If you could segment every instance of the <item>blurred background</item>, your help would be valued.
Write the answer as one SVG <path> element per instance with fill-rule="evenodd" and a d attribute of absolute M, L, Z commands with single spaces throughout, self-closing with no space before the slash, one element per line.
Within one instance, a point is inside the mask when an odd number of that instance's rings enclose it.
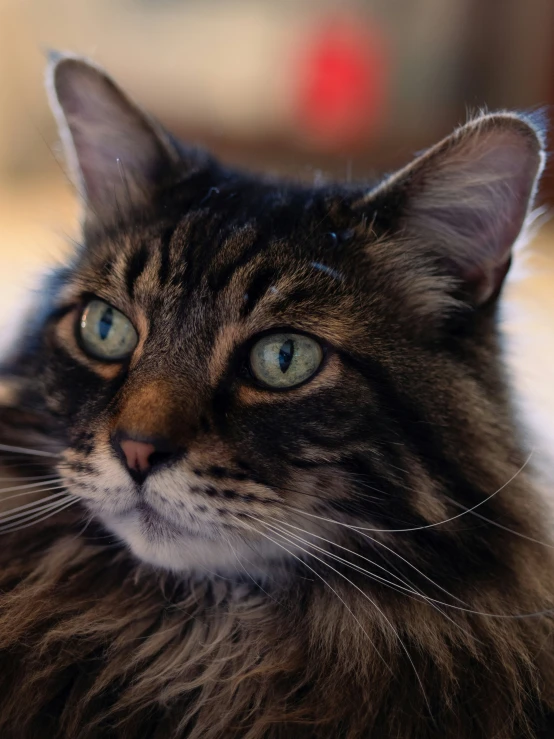
<path fill-rule="evenodd" d="M 314 168 L 342 177 L 365 177 L 404 162 L 413 151 L 426 146 L 480 107 L 530 109 L 549 103 L 554 92 L 554 63 L 553 58 L 554 2 L 550 0 L 223 0 L 0 0 L 0 172 L 5 176 L 46 173 L 55 165 L 48 148 L 56 139 L 41 85 L 46 48 L 78 51 L 100 62 L 147 108 L 181 136 L 211 146 L 225 159 L 311 178 Z"/>
<path fill-rule="evenodd" d="M 67 250 L 68 237 L 77 235 L 76 205 L 64 173 L 53 122 L 42 86 L 45 50 L 52 48 L 83 53 L 106 67 L 140 103 L 183 139 L 208 146 L 225 161 L 313 181 L 332 177 L 368 180 L 403 163 L 482 107 L 532 110 L 554 104 L 554 0 L 165 0 L 0 0 L 0 345 L 8 341 L 15 328 L 14 312 L 37 273 Z M 507 291 L 505 331 L 516 383 L 554 446 L 554 230 L 547 224 L 528 250 L 519 257 Z M 554 203 L 554 175 L 546 171 L 540 202 Z"/>

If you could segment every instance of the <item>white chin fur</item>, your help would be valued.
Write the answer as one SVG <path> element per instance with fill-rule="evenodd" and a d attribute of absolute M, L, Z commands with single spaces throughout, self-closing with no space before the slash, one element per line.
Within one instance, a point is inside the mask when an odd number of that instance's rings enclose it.
<path fill-rule="evenodd" d="M 142 561 L 155 567 L 179 573 L 187 573 L 231 575 L 235 574 L 244 575 L 246 571 L 250 576 L 264 579 L 270 575 L 275 577 L 275 566 L 289 559 L 284 551 L 270 542 L 264 541 L 257 544 L 252 542 L 247 543 L 238 539 L 234 540 L 232 545 L 222 539 L 205 538 L 184 532 L 180 533 L 170 529 L 164 530 L 163 525 L 147 531 L 138 514 L 129 514 L 121 517 L 103 517 L 103 523 L 126 544 L 134 555 Z"/>

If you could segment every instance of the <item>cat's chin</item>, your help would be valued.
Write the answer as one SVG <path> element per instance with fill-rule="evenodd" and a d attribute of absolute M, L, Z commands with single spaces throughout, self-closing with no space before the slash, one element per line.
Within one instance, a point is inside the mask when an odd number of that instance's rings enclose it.
<path fill-rule="evenodd" d="M 254 542 L 235 541 L 231 544 L 227 537 L 202 536 L 200 532 L 196 532 L 185 530 L 181 531 L 161 519 L 150 521 L 146 527 L 144 517 L 139 511 L 124 516 L 106 517 L 102 516 L 103 524 L 125 543 L 135 557 L 154 567 L 178 573 L 212 574 L 245 576 L 245 572 L 259 580 L 265 580 L 270 570 L 274 578 L 277 569 L 284 563 L 283 550 L 265 541 L 258 545 Z"/>

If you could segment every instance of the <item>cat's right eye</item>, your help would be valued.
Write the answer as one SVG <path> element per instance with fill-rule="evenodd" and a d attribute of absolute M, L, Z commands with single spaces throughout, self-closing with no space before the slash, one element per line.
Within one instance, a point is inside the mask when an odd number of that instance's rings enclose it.
<path fill-rule="evenodd" d="M 138 343 L 138 335 L 130 320 L 122 313 L 108 303 L 99 299 L 92 299 L 86 306 L 81 315 L 78 327 L 80 342 L 85 352 L 97 359 L 108 362 L 121 361 L 131 355 Z"/>

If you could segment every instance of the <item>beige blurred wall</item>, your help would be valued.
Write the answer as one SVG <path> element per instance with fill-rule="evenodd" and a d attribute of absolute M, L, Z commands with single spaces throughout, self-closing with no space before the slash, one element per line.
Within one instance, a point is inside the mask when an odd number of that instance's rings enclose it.
<path fill-rule="evenodd" d="M 470 109 L 486 103 L 493 106 L 529 107 L 544 102 L 547 67 L 542 61 L 550 52 L 554 5 L 553 0 L 502 0 L 501 4 L 475 0 L 227 0 L 0 0 L 0 175 L 52 168 L 52 158 L 45 144 L 54 140 L 52 123 L 42 89 L 45 50 L 51 47 L 85 54 L 105 65 L 129 92 L 169 124 L 211 141 L 220 137 L 241 139 L 247 149 L 248 141 L 276 138 L 295 147 L 295 155 L 319 157 L 324 151 L 302 130 L 295 113 L 299 60 L 321 22 L 350 16 L 357 25 L 368 23 L 387 46 L 390 87 L 382 126 L 364 144 L 367 156 L 382 156 L 378 166 L 396 165 L 395 152 L 421 147 L 440 135 L 464 116 L 466 104 Z M 388 146 L 391 162 L 382 152 Z"/>

